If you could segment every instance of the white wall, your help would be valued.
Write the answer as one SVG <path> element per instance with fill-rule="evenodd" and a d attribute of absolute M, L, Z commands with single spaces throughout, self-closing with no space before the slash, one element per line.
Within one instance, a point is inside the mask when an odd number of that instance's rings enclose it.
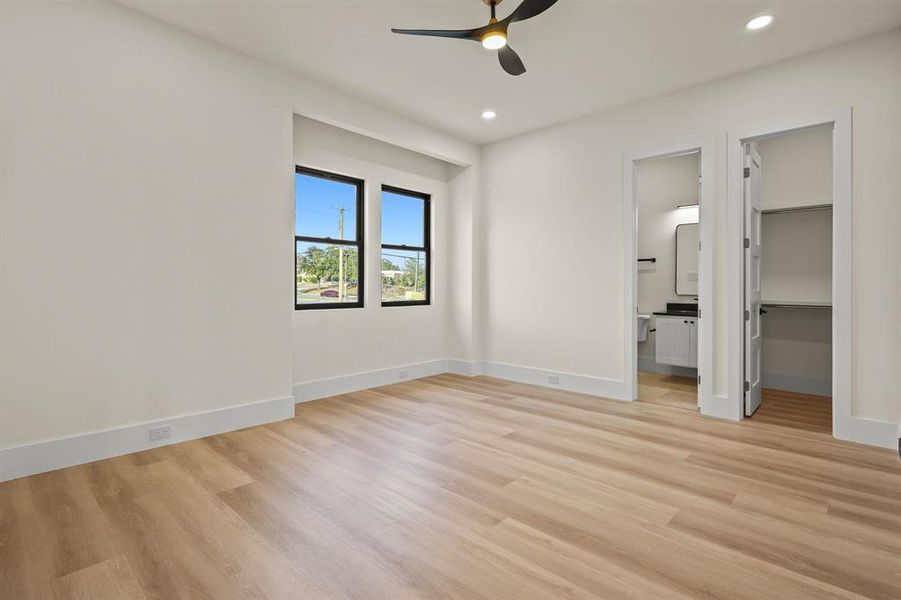
<path fill-rule="evenodd" d="M 619 108 L 493 144 L 483 149 L 484 197 L 484 227 L 490 231 L 481 260 L 487 269 L 484 332 L 486 360 L 511 363 L 543 369 L 567 368 L 573 372 L 617 382 L 623 381 L 623 240 L 621 228 L 622 158 L 625 151 L 709 134 L 715 136 L 716 158 L 715 283 L 715 394 L 723 396 L 727 391 L 726 340 L 726 131 L 804 113 L 854 107 L 853 217 L 852 398 L 855 415 L 896 422 L 899 414 L 899 379 L 897 365 L 901 363 L 901 244 L 901 210 L 895 178 L 897 156 L 901 155 L 901 32 L 896 31 L 671 94 Z M 552 274 L 554 281 L 562 282 L 559 293 L 550 293 L 534 278 L 536 273 Z"/>
<path fill-rule="evenodd" d="M 775 136 L 754 142 L 761 159 L 761 198 L 763 210 L 826 204 L 832 204 L 832 127 L 819 127 Z"/>
<path fill-rule="evenodd" d="M 831 210 L 814 210 L 810 211 L 764 214 L 761 220 L 761 291 L 764 302 L 790 301 L 794 302 L 831 303 L 832 263 L 832 221 L 833 215 Z"/>
<path fill-rule="evenodd" d="M 0 266 L 2 330 L 0 341 L 0 458 L 12 456 L 10 448 L 61 438 L 274 399 L 290 402 L 292 391 L 293 166 L 292 113 L 306 114 L 461 165 L 479 160 L 477 148 L 111 3 L 3 3 L 0 8 L 0 71 L 2 75 L 2 218 L 0 222 Z M 127 432 L 119 451 L 146 446 L 146 429 Z M 44 468 L 61 465 L 57 446 L 44 462 Z M 366 349 L 378 353 L 385 349 L 371 342 Z"/>
<path fill-rule="evenodd" d="M 293 342 L 293 378 L 298 399 L 307 399 L 305 390 L 311 382 L 341 376 L 449 358 L 449 306 L 448 263 L 449 253 L 448 232 L 450 164 L 299 116 L 294 117 L 294 159 L 297 164 L 356 177 L 365 180 L 365 308 L 356 309 L 295 311 L 292 320 Z M 425 306 L 381 307 L 380 191 L 383 184 L 430 194 L 432 211 L 432 304 Z"/>
<path fill-rule="evenodd" d="M 699 186 L 698 181 L 700 155 L 696 153 L 676 157 L 643 160 L 636 163 L 636 191 L 638 203 L 638 257 L 656 257 L 656 263 L 639 262 L 638 267 L 638 313 L 645 314 L 666 310 L 666 302 L 693 302 L 697 295 L 683 296 L 676 295 L 675 287 L 676 267 L 676 228 L 680 223 L 698 223 L 698 207 L 677 208 L 681 205 L 698 203 Z M 656 333 L 649 332 L 647 341 L 638 343 L 638 358 L 654 359 L 655 353 Z M 655 325 L 652 317 L 651 328 Z"/>
<path fill-rule="evenodd" d="M 831 302 L 832 232 L 832 210 L 816 210 L 812 211 L 763 214 L 761 230 L 761 288 L 764 301 L 827 303 Z M 832 362 L 832 311 L 825 309 L 793 309 L 769 307 L 762 321 L 762 374 L 764 387 L 831 396 Z M 827 173 L 831 172 L 831 163 L 824 166 Z"/>

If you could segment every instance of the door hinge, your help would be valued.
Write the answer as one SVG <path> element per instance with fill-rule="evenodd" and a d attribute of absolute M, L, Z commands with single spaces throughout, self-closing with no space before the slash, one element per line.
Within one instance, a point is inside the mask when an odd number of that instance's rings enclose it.
<path fill-rule="evenodd" d="M 699 374 L 697 380 L 698 385 L 701 385 L 701 377 Z"/>
<path fill-rule="evenodd" d="M 699 308 L 698 313 L 698 319 L 702 318 L 701 317 L 702 311 L 703 310 Z"/>
<path fill-rule="evenodd" d="M 750 390 L 750 385 L 749 381 L 745 381 L 744 384 L 744 391 L 747 392 Z"/>
<path fill-rule="evenodd" d="M 750 311 L 746 310 L 744 312 L 744 319 L 745 321 L 749 321 L 750 319 Z"/>
<path fill-rule="evenodd" d="M 698 250 L 700 253 L 701 249 L 701 243 L 699 240 L 698 246 Z"/>
<path fill-rule="evenodd" d="M 746 237 L 745 239 L 744 237 L 744 248 L 746 249 L 750 248 L 750 239 Z"/>
<path fill-rule="evenodd" d="M 750 176 L 750 168 L 748 167 L 744 167 L 743 174 L 743 178 L 749 178 Z"/>

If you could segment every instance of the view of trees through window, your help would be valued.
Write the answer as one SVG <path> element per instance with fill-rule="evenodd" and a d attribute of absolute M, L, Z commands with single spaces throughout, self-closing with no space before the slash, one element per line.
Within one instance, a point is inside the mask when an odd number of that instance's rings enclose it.
<path fill-rule="evenodd" d="M 355 247 L 296 242 L 297 302 L 358 302 L 358 255 Z"/>
<path fill-rule="evenodd" d="M 295 179 L 295 308 L 339 306 L 362 306 L 362 265 L 359 258 L 362 253 L 362 214 L 363 182 L 345 177 L 297 167 Z"/>
<path fill-rule="evenodd" d="M 382 192 L 381 202 L 382 246 L 381 262 L 382 304 L 425 304 L 429 302 L 429 278 L 430 274 L 429 251 L 429 195 L 384 186 Z"/>
<path fill-rule="evenodd" d="M 382 249 L 382 300 L 386 302 L 397 301 L 426 300 L 426 271 L 425 266 L 426 260 L 425 251 L 403 251 Z"/>

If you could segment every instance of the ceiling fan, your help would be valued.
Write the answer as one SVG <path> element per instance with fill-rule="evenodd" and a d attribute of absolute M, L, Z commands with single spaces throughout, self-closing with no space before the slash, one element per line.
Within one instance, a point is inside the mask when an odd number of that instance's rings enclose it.
<path fill-rule="evenodd" d="M 466 30 L 421 30 L 392 28 L 392 33 L 411 35 L 417 35 L 469 40 L 481 42 L 482 46 L 490 50 L 497 50 L 500 64 L 505 71 L 511 75 L 518 76 L 526 71 L 521 59 L 515 51 L 507 45 L 507 29 L 510 24 L 537 16 L 555 4 L 558 0 L 523 0 L 517 8 L 507 17 L 498 21 L 495 14 L 496 8 L 504 0 L 481 0 L 490 7 L 491 15 L 488 25 Z"/>

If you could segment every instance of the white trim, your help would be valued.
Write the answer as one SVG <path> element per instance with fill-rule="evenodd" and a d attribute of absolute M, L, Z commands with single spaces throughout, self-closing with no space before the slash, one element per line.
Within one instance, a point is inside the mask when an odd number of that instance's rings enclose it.
<path fill-rule="evenodd" d="M 813 395 L 824 396 L 832 396 L 832 383 L 831 379 L 824 379 L 797 375 L 772 372 L 761 372 L 761 384 L 764 389 L 768 389 L 781 390 Z"/>
<path fill-rule="evenodd" d="M 292 397 L 284 397 L 204 412 L 178 416 L 161 420 L 141 423 L 118 428 L 88 433 L 15 447 L 0 449 L 0 481 L 4 481 L 100 460 L 253 426 L 291 418 L 294 414 L 294 402 Z M 172 437 L 153 442 L 149 440 L 149 427 L 171 425 Z"/>
<path fill-rule="evenodd" d="M 715 395 L 708 400 L 708 408 L 704 415 L 722 419 L 736 420 L 734 417 L 732 404 L 727 396 Z"/>
<path fill-rule="evenodd" d="M 483 375 L 554 389 L 560 389 L 573 392 L 582 393 L 615 400 L 628 400 L 623 381 L 559 371 L 495 362 L 482 362 L 480 369 Z M 551 376 L 557 376 L 560 384 L 550 384 L 547 379 Z"/>
<path fill-rule="evenodd" d="M 714 172 L 715 168 L 714 140 L 711 135 L 638 150 L 624 154 L 623 167 L 623 179 L 624 291 L 623 317 L 624 321 L 624 333 L 623 362 L 624 366 L 623 399 L 637 400 L 637 375 L 638 367 L 637 344 L 637 224 L 638 204 L 635 195 L 635 162 L 639 160 L 676 156 L 693 152 L 700 152 L 701 190 L 699 213 L 701 251 L 699 261 L 699 305 L 702 317 L 698 321 L 698 355 L 701 383 L 698 387 L 700 412 L 705 415 L 714 415 L 713 396 L 714 367 L 713 352 L 714 289 L 714 240 L 715 206 Z"/>
<path fill-rule="evenodd" d="M 293 387 L 294 401 L 299 403 L 410 380 L 448 372 L 448 359 L 439 359 L 431 361 L 421 362 L 321 379 L 295 383 Z M 406 375 L 401 374 L 406 371 Z"/>
<path fill-rule="evenodd" d="M 460 359 L 448 359 L 448 372 L 450 373 L 472 377 L 477 376 L 482 374 L 482 364 L 478 361 L 468 361 Z"/>
<path fill-rule="evenodd" d="M 493 362 L 473 361 L 458 359 L 444 359 L 406 365 L 295 384 L 294 397 L 298 403 L 420 378 L 445 373 L 452 373 L 470 377 L 483 375 L 550 388 L 583 393 L 616 400 L 625 399 L 622 381 L 547 369 Z M 560 384 L 549 384 L 547 378 L 552 375 L 559 377 Z M 407 371 L 407 377 L 399 378 L 399 371 Z"/>
<path fill-rule="evenodd" d="M 858 443 L 894 449 L 898 448 L 899 440 L 901 436 L 897 425 L 891 422 L 852 416 L 845 424 L 841 435 L 834 433 L 835 437 L 841 439 Z"/>
<path fill-rule="evenodd" d="M 743 419 L 742 344 L 743 329 L 742 282 L 743 247 L 742 146 L 745 142 L 776 134 L 802 130 L 820 126 L 833 125 L 833 253 L 832 276 L 832 346 L 833 436 L 840 439 L 884 445 L 889 425 L 884 422 L 854 417 L 852 411 L 851 384 L 851 259 L 852 145 L 852 108 L 845 108 L 837 111 L 813 113 L 753 127 L 729 131 L 727 138 L 728 197 L 727 212 L 728 294 L 727 304 L 728 396 L 736 419 Z"/>
<path fill-rule="evenodd" d="M 252 403 L 201 413 L 185 415 L 0 450 L 0 482 L 199 438 L 286 419 L 293 417 L 295 403 L 417 378 L 448 372 L 469 376 L 485 375 L 548 388 L 583 393 L 615 400 L 627 400 L 624 382 L 604 378 L 510 364 L 446 359 L 408 365 L 297 384 L 295 388 L 295 396 Z M 862 443 L 892 448 L 897 444 L 899 432 L 896 424 L 857 417 L 850 420 L 847 439 Z M 708 402 L 707 416 L 731 419 L 732 402 L 725 396 L 712 396 Z M 149 442 L 148 428 L 161 425 L 171 425 L 173 435 L 163 441 Z M 559 376 L 559 386 L 547 383 L 549 374 Z M 408 378 L 398 379 L 399 370 L 408 370 Z"/>

